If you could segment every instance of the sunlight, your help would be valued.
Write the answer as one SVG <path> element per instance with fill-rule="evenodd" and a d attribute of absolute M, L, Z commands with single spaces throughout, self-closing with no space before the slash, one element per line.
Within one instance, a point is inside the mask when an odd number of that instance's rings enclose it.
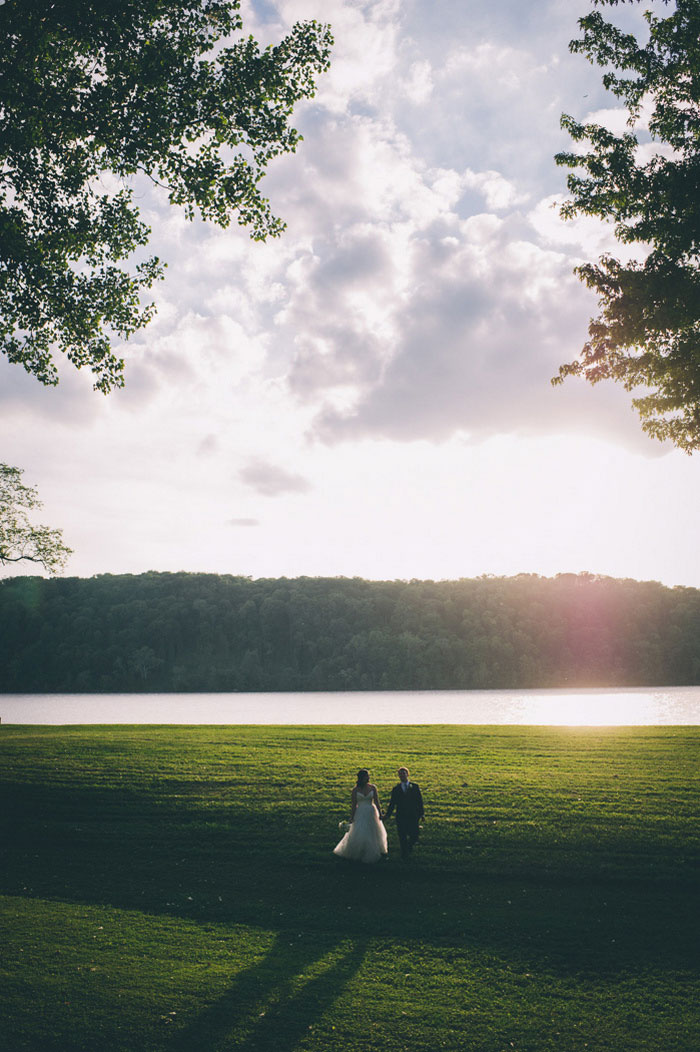
<path fill-rule="evenodd" d="M 657 722 L 663 708 L 660 697 L 648 691 L 631 692 L 607 691 L 592 691 L 527 693 L 516 703 L 519 710 L 513 719 L 514 723 L 559 726 L 620 726 L 643 725 Z"/>

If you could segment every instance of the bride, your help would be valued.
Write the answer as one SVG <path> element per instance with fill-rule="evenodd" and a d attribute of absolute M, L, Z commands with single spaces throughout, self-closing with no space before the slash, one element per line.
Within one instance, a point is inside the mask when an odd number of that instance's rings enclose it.
<path fill-rule="evenodd" d="M 357 773 L 357 783 L 351 794 L 352 809 L 349 829 L 334 849 L 334 853 L 343 859 L 365 863 L 374 863 L 387 856 L 388 850 L 386 830 L 380 818 L 382 812 L 376 787 L 371 782 L 368 770 L 362 769 Z"/>

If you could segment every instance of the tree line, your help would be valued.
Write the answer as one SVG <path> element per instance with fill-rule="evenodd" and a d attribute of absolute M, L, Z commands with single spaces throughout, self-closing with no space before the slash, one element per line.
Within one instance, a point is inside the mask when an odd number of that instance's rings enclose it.
<path fill-rule="evenodd" d="M 311 690 L 464 689 L 696 684 L 700 681 L 700 590 L 583 574 L 564 574 L 551 578 L 529 575 L 438 581 L 368 581 L 358 578 L 253 579 L 226 575 L 152 572 L 140 575 L 101 575 L 90 579 L 21 577 L 0 581 L 0 692 L 306 691 Z"/>

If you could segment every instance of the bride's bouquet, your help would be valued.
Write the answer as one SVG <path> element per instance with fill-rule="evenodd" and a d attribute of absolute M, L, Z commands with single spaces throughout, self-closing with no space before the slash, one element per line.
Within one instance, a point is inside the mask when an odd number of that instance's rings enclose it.
<path fill-rule="evenodd" d="M 347 821 L 340 821 L 338 825 L 339 832 L 344 835 L 350 830 L 350 823 Z"/>

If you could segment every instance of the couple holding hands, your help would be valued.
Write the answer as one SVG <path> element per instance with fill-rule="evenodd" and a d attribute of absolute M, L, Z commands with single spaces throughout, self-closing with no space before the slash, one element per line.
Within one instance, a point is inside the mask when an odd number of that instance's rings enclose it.
<path fill-rule="evenodd" d="M 418 784 L 410 780 L 409 771 L 405 766 L 398 769 L 399 783 L 392 789 L 389 807 L 383 815 L 376 786 L 371 783 L 369 771 L 362 769 L 358 771 L 356 784 L 351 793 L 352 808 L 349 827 L 346 833 L 334 849 L 334 854 L 346 860 L 365 863 L 375 863 L 388 855 L 387 831 L 381 821 L 391 817 L 394 810 L 402 858 L 407 859 L 419 837 L 419 823 L 424 817 L 423 801 Z"/>

